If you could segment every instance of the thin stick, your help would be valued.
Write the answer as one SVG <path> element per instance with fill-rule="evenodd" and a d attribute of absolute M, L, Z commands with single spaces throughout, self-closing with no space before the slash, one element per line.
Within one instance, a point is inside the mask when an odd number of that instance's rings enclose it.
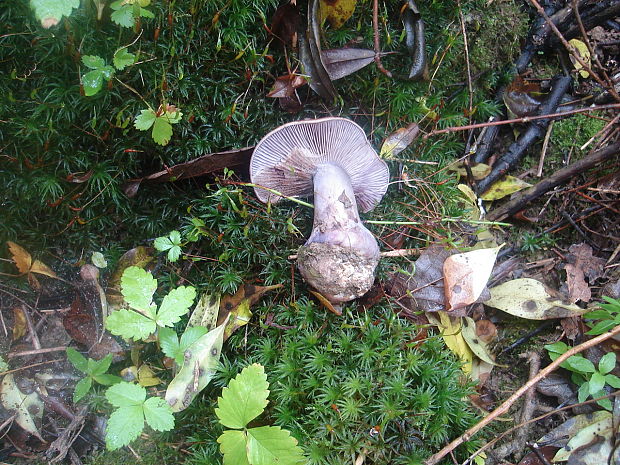
<path fill-rule="evenodd" d="M 32 350 L 16 352 L 11 352 L 7 354 L 8 358 L 11 358 L 24 356 L 37 355 L 45 353 L 54 352 L 65 351 L 67 348 L 67 346 L 59 346 L 57 347 L 47 348 L 43 348 L 36 350 Z"/>
<path fill-rule="evenodd" d="M 391 78 L 392 76 L 391 72 L 384 68 L 381 61 L 381 53 L 379 33 L 378 8 L 378 0 L 373 0 L 373 25 L 374 45 L 374 49 L 375 53 L 374 60 L 377 67 L 380 71 L 388 77 Z"/>
<path fill-rule="evenodd" d="M 543 143 L 537 171 L 536 176 L 541 177 L 542 175 L 544 163 L 549 142 L 553 127 L 554 121 L 550 121 Z"/>
<path fill-rule="evenodd" d="M 457 0 L 460 21 L 464 44 L 464 49 L 466 61 L 467 79 L 468 88 L 469 96 L 469 100 L 468 115 L 471 122 L 473 99 L 473 93 L 471 72 L 469 56 L 468 41 L 464 19 L 461 6 L 460 0 Z"/>
<path fill-rule="evenodd" d="M 563 112 L 553 113 L 546 115 L 541 115 L 531 116 L 507 120 L 502 120 L 455 127 L 451 127 L 439 130 L 435 130 L 423 136 L 424 139 L 441 134 L 494 126 L 518 123 L 524 123 L 536 120 L 543 119 L 557 118 L 579 113 L 583 113 L 600 110 L 616 109 L 620 108 L 620 104 L 605 104 L 607 105 L 602 105 L 576 109 Z"/>
<path fill-rule="evenodd" d="M 585 144 L 580 147 L 580 150 L 585 150 L 589 144 L 591 144 L 596 138 L 600 136 L 606 132 L 613 126 L 617 123 L 620 118 L 620 113 L 613 118 L 610 122 L 605 125 L 605 127 L 598 132 L 588 140 Z"/>
<path fill-rule="evenodd" d="M 554 371 L 566 360 L 572 356 L 607 340 L 620 333 L 620 324 L 610 331 L 596 337 L 570 349 L 560 356 L 537 374 L 520 388 L 497 408 L 475 425 L 424 462 L 424 465 L 435 465 L 444 457 L 465 442 L 469 441 L 472 436 L 502 415 L 506 413 L 515 402 L 531 388 L 544 378 Z"/>
<path fill-rule="evenodd" d="M 0 376 L 28 369 L 38 366 L 46 364 L 54 363 L 62 361 L 64 359 L 53 359 L 55 360 L 50 360 L 42 362 L 35 363 L 30 365 L 24 366 L 9 370 L 1 372 L 0 371 Z"/>

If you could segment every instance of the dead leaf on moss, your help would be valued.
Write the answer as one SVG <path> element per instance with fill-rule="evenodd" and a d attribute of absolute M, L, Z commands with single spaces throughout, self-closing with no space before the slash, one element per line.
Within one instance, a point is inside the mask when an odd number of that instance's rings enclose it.
<path fill-rule="evenodd" d="M 583 309 L 573 304 L 567 304 L 552 296 L 542 283 L 532 278 L 523 278 L 512 280 L 490 289 L 491 299 L 485 302 L 485 305 L 495 308 L 516 316 L 527 319 L 540 320 L 562 318 L 584 314 L 589 309 Z"/>
<path fill-rule="evenodd" d="M 476 334 L 476 325 L 473 319 L 469 317 L 463 317 L 461 321 L 462 327 L 462 335 L 467 344 L 474 354 L 481 360 L 492 365 L 497 365 L 494 356 L 491 352 L 486 342 L 482 341 Z"/>
<path fill-rule="evenodd" d="M 383 143 L 380 152 L 380 156 L 385 159 L 391 159 L 404 150 L 415 140 L 419 134 L 420 130 L 418 125 L 416 123 L 412 123 L 407 126 L 396 130 L 387 137 Z"/>
<path fill-rule="evenodd" d="M 335 49 L 329 49 L 321 51 L 321 56 L 326 70 L 331 80 L 337 80 L 352 74 L 368 65 L 374 61 L 375 55 L 374 50 L 349 47 Z"/>
<path fill-rule="evenodd" d="M 462 321 L 460 317 L 453 318 L 446 312 L 440 311 L 436 314 L 427 313 L 430 322 L 438 327 L 441 332 L 441 335 L 449 349 L 458 356 L 462 363 L 462 369 L 464 373 L 469 374 L 472 372 L 472 363 L 474 358 L 474 354 L 465 340 L 462 333 Z"/>
<path fill-rule="evenodd" d="M 23 309 L 19 307 L 13 308 L 13 313 L 14 319 L 12 333 L 12 340 L 15 341 L 25 335 L 27 330 L 27 326 L 26 317 Z"/>
<path fill-rule="evenodd" d="M 357 0 L 320 0 L 320 12 L 321 22 L 327 20 L 334 29 L 340 28 L 352 15 L 355 9 Z"/>
<path fill-rule="evenodd" d="M 44 407 L 43 401 L 42 401 L 35 390 L 29 394 L 25 394 L 20 390 L 15 381 L 14 374 L 10 373 L 4 376 L 0 385 L 0 400 L 3 407 L 8 411 L 16 414 L 15 420 L 19 426 L 42 441 L 45 442 L 40 433 L 39 430 L 42 419 Z"/>
<path fill-rule="evenodd" d="M 339 316 L 341 316 L 342 315 L 342 311 L 340 307 L 335 306 L 325 297 L 320 293 L 316 291 L 313 290 L 309 290 L 311 294 L 315 296 L 321 305 L 331 312 Z"/>
<path fill-rule="evenodd" d="M 572 302 L 579 300 L 588 303 L 591 299 L 591 290 L 585 278 L 591 283 L 602 275 L 604 269 L 605 259 L 592 256 L 592 248 L 584 243 L 576 244 L 570 246 L 565 268 L 567 275 L 568 292 Z"/>
<path fill-rule="evenodd" d="M 134 365 L 124 368 L 120 373 L 124 381 L 131 382 L 137 381 L 138 384 L 144 387 L 149 387 L 158 385 L 162 383 L 161 379 L 158 378 L 148 364 L 143 364 L 138 367 Z"/>
<path fill-rule="evenodd" d="M 214 329 L 217 325 L 217 320 L 220 307 L 220 296 L 204 293 L 200 297 L 188 321 L 188 327 L 197 326 L 202 326 L 210 330 Z"/>
<path fill-rule="evenodd" d="M 477 301 L 485 288 L 492 271 L 500 247 L 473 250 L 469 252 L 452 255 L 445 260 L 443 266 L 444 286 L 446 298 L 446 306 L 447 312 L 465 307 Z"/>
<path fill-rule="evenodd" d="M 474 180 L 480 180 L 486 177 L 491 171 L 491 166 L 483 163 L 476 163 L 470 166 L 470 170 L 472 174 Z M 465 166 L 465 162 L 456 162 L 452 164 L 447 168 L 448 170 L 457 173 L 461 177 L 467 177 L 467 170 Z"/>

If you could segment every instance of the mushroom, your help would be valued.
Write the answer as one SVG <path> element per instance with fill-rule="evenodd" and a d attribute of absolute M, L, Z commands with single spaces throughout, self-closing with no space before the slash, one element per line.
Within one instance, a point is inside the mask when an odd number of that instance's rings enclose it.
<path fill-rule="evenodd" d="M 379 247 L 373 235 L 361 222 L 358 211 L 369 212 L 380 202 L 387 189 L 390 173 L 385 162 L 381 160 L 368 141 L 362 128 L 346 118 L 329 117 L 320 119 L 287 123 L 266 135 L 255 147 L 250 164 L 250 174 L 257 196 L 261 201 L 275 203 L 283 198 L 274 191 L 287 197 L 297 196 L 304 197 L 314 195 L 314 218 L 312 234 L 299 251 L 297 265 L 305 281 L 333 303 L 349 301 L 365 294 L 374 283 L 374 273 L 380 257 Z"/>

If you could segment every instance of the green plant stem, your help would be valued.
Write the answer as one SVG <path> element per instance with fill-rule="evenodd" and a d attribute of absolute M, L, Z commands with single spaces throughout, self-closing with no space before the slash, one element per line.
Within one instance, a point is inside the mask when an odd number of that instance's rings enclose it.
<path fill-rule="evenodd" d="M 424 462 L 424 465 L 435 465 L 444 457 L 451 452 L 457 447 L 470 440 L 472 436 L 496 419 L 507 412 L 514 403 L 524 394 L 541 380 L 557 369 L 563 362 L 572 356 L 598 344 L 620 333 L 620 325 L 609 332 L 596 337 L 570 349 L 560 356 L 527 382 L 491 413 L 475 425 Z"/>

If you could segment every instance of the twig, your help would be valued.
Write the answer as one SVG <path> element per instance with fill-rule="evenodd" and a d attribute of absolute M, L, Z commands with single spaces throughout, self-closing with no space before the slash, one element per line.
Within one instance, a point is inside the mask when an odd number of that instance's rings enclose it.
<path fill-rule="evenodd" d="M 571 165 L 560 170 L 550 177 L 541 181 L 517 197 L 511 200 L 499 208 L 492 211 L 486 216 L 490 220 L 502 220 L 524 208 L 527 204 L 551 190 L 577 174 L 596 166 L 603 161 L 618 155 L 620 151 L 620 141 L 605 148 L 592 153 Z"/>
<path fill-rule="evenodd" d="M 608 88 L 606 84 L 588 65 L 581 57 L 574 47 L 569 44 L 559 30 L 551 20 L 537 0 L 529 0 L 530 2 L 545 19 L 548 23 L 552 30 L 567 50 L 583 68 L 583 70 L 587 71 L 598 84 L 604 88 Z M 620 97 L 613 86 L 607 89 L 611 93 L 615 100 L 620 102 Z"/>
<path fill-rule="evenodd" d="M 451 127 L 439 130 L 434 130 L 423 136 L 424 139 L 441 134 L 495 126 L 518 123 L 525 123 L 541 119 L 557 118 L 575 114 L 601 110 L 616 109 L 620 108 L 620 104 L 607 104 L 596 106 L 571 110 L 544 115 L 529 116 L 515 119 L 494 121 L 463 126 Z"/>
<path fill-rule="evenodd" d="M 37 334 L 27 309 L 23 306 L 20 308 L 24 316 L 27 324 L 31 339 L 33 345 L 36 350 L 40 350 L 41 346 L 40 341 Z"/>
<path fill-rule="evenodd" d="M 391 78 L 392 76 L 391 72 L 385 69 L 381 61 L 381 53 L 379 33 L 378 8 L 378 0 L 373 0 L 373 25 L 374 45 L 374 49 L 375 53 L 374 60 L 377 67 L 380 71 L 388 77 Z"/>
<path fill-rule="evenodd" d="M 550 121 L 543 143 L 540 157 L 536 175 L 538 177 L 542 177 L 543 168 L 549 141 L 552 132 L 554 121 Z"/>
<path fill-rule="evenodd" d="M 435 465 L 444 457 L 469 439 L 479 431 L 508 411 L 511 406 L 524 394 L 541 380 L 554 371 L 566 360 L 572 356 L 607 340 L 620 333 L 620 324 L 610 331 L 585 342 L 568 350 L 547 366 L 520 388 L 497 408 L 475 425 L 424 462 L 425 465 Z"/>
<path fill-rule="evenodd" d="M 466 66 L 467 76 L 467 81 L 469 96 L 468 115 L 471 121 L 472 112 L 473 94 L 471 72 L 469 56 L 468 41 L 464 19 L 461 6 L 460 0 L 457 0 L 460 21 L 463 37 Z"/>
<path fill-rule="evenodd" d="M 596 138 L 600 136 L 606 132 L 613 126 L 617 123 L 620 118 L 620 113 L 613 118 L 610 122 L 605 125 L 605 127 L 598 132 L 589 139 L 585 144 L 580 147 L 580 150 L 585 150 L 589 144 L 593 142 Z"/>
<path fill-rule="evenodd" d="M 56 346 L 58 347 L 47 348 L 43 348 L 35 350 L 31 350 L 16 352 L 12 352 L 8 353 L 7 357 L 10 358 L 25 356 L 36 355 L 46 353 L 64 351 L 67 349 L 67 346 Z"/>
<path fill-rule="evenodd" d="M 62 359 L 53 359 L 55 360 L 50 360 L 42 362 L 40 362 L 25 366 L 23 366 L 13 369 L 1 372 L 0 371 L 0 376 L 3 376 L 7 374 L 16 372 L 32 368 L 38 366 L 46 364 L 49 364 L 59 362 L 64 360 Z"/>

